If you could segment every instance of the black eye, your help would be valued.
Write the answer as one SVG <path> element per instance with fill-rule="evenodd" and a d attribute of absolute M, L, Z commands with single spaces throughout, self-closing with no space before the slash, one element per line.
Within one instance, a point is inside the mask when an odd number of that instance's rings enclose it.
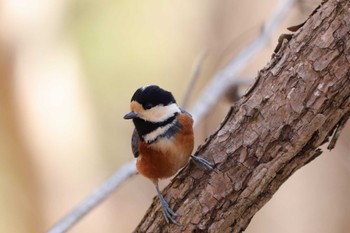
<path fill-rule="evenodd" d="M 150 103 L 147 103 L 143 105 L 143 108 L 146 109 L 150 109 L 154 106 Z"/>

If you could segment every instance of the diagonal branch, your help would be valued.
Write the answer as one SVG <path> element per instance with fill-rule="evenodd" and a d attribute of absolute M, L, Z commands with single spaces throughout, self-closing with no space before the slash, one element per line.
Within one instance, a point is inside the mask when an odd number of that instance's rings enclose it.
<path fill-rule="evenodd" d="M 120 168 L 107 180 L 102 184 L 92 193 L 69 213 L 47 231 L 47 233 L 62 233 L 68 231 L 76 223 L 100 203 L 117 188 L 128 178 L 136 174 L 135 160 L 125 164 Z"/>
<path fill-rule="evenodd" d="M 163 193 L 173 209 L 183 215 L 177 219 L 183 226 L 169 225 L 163 219 L 158 200 L 154 201 L 135 232 L 243 232 L 254 215 L 272 196 L 278 189 L 294 172 L 314 159 L 322 153 L 320 146 L 326 142 L 332 134 L 337 135 L 349 117 L 350 105 L 350 2 L 346 0 L 329 0 L 324 3 L 305 23 L 290 40 L 284 40 L 277 54 L 273 56 L 269 64 L 260 71 L 256 82 L 247 93 L 230 111 L 218 131 L 211 136 L 203 146 L 198 149 L 197 154 L 215 162 L 217 168 L 220 172 L 205 172 L 191 163 L 181 171 Z"/>

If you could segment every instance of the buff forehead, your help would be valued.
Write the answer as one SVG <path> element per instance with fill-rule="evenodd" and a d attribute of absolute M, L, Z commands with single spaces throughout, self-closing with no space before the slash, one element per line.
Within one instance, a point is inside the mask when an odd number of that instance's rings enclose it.
<path fill-rule="evenodd" d="M 139 113 L 143 111 L 144 111 L 144 110 L 143 106 L 139 103 L 135 101 L 132 101 L 130 105 L 130 107 L 131 111 Z"/>

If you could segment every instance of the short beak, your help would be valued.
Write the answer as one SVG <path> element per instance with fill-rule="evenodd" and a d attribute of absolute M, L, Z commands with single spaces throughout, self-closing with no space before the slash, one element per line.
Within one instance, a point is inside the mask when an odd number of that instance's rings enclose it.
<path fill-rule="evenodd" d="M 132 111 L 128 113 L 122 118 L 127 119 L 133 119 L 138 117 L 138 114 Z"/>

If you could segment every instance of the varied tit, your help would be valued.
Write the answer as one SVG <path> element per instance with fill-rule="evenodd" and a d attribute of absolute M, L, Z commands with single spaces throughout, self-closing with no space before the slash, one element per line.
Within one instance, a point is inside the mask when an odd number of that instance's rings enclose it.
<path fill-rule="evenodd" d="M 179 108 L 171 92 L 164 90 L 155 84 L 138 88 L 132 97 L 130 107 L 132 111 L 125 115 L 123 119 L 132 119 L 135 126 L 132 138 L 132 150 L 135 158 L 137 158 L 136 166 L 139 173 L 152 181 L 156 188 L 162 207 L 164 217 L 168 223 L 178 224 L 174 218 L 179 215 L 171 209 L 161 193 L 158 185 L 159 179 L 168 178 L 176 174 L 178 170 L 185 166 L 191 157 L 193 161 L 207 169 L 213 169 L 213 165 L 204 159 L 196 156 L 191 155 L 194 146 L 193 125 L 193 120 L 190 114 Z"/>

